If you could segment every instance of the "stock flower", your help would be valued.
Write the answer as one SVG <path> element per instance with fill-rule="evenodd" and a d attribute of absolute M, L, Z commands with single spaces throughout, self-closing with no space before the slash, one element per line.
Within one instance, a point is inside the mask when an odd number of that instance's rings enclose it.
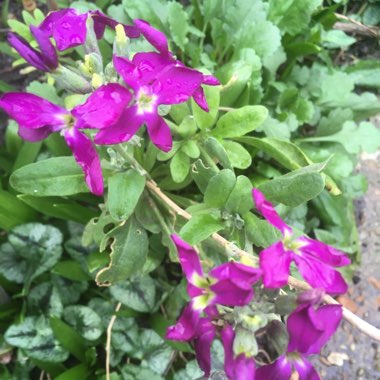
<path fill-rule="evenodd" d="M 71 112 L 36 95 L 27 93 L 8 93 L 0 96 L 0 105 L 19 125 L 19 135 L 24 139 L 32 142 L 42 140 L 54 132 L 61 132 L 69 147 L 72 151 L 77 162 L 84 170 L 87 185 L 94 194 L 101 195 L 103 191 L 103 181 L 100 161 L 93 143 L 80 129 L 87 128 L 101 128 L 111 125 L 119 118 L 123 108 L 130 101 L 131 95 L 126 88 L 124 92 L 118 91 L 116 98 L 112 94 L 112 87 L 117 85 L 109 84 L 105 90 L 102 86 L 90 96 L 85 103 L 74 108 Z"/>
<path fill-rule="evenodd" d="M 333 268 L 348 265 L 350 262 L 349 258 L 333 247 L 322 242 L 304 236 L 296 237 L 292 229 L 279 216 L 271 203 L 267 201 L 262 193 L 258 189 L 253 189 L 253 197 L 256 207 L 269 223 L 281 231 L 284 238 L 265 249 L 260 253 L 260 266 L 263 271 L 263 285 L 270 288 L 276 288 L 286 285 L 288 280 L 291 262 L 294 261 L 300 272 L 307 282 L 314 288 L 321 288 L 330 293 L 337 294 L 346 292 L 347 286 L 341 274 Z"/>
<path fill-rule="evenodd" d="M 183 63 L 177 60 L 169 50 L 167 38 L 164 33 L 154 28 L 147 22 L 139 19 L 138 19 L 133 22 L 140 32 L 151 45 L 156 48 L 158 52 L 138 53 L 134 56 L 133 60 L 134 62 L 144 74 L 146 78 L 153 78 L 162 70 L 169 65 L 181 67 L 186 67 Z M 206 75 L 202 74 L 202 80 L 198 87 L 193 92 L 192 96 L 197 104 L 204 110 L 208 112 L 209 110 L 204 93 L 204 91 L 200 84 L 215 86 L 220 84 L 219 80 L 211 75 Z"/>
<path fill-rule="evenodd" d="M 195 70 L 183 67 L 169 66 L 156 75 L 152 81 L 146 78 L 144 72 L 141 72 L 134 62 L 125 58 L 114 56 L 113 62 L 116 70 L 127 84 L 134 92 L 134 100 L 133 104 L 126 108 L 117 123 L 110 128 L 102 129 L 96 136 L 94 141 L 98 144 L 114 144 L 128 141 L 145 122 L 149 136 L 153 143 L 160 149 L 164 151 L 169 151 L 172 146 L 172 139 L 169 127 L 164 120 L 158 113 L 158 106 L 162 104 L 170 105 L 180 103 L 185 101 L 191 96 L 202 80 L 202 74 Z M 125 91 L 121 85 L 119 88 Z"/>
<path fill-rule="evenodd" d="M 42 22 L 38 27 L 40 30 L 45 32 L 49 37 L 53 37 L 56 42 L 58 50 L 62 51 L 72 47 L 84 44 L 86 40 L 87 32 L 86 22 L 88 17 L 92 17 L 94 24 L 94 29 L 97 39 L 101 39 L 107 25 L 114 29 L 118 22 L 98 11 L 92 11 L 85 13 L 79 13 L 76 9 L 68 8 L 62 10 L 49 13 L 47 17 Z M 136 28 L 132 26 L 124 25 L 125 32 L 129 37 L 134 38 L 138 37 L 140 33 Z"/>
<path fill-rule="evenodd" d="M 195 346 L 198 360 L 206 374 L 210 371 L 210 349 L 212 340 L 215 334 L 215 329 L 211 322 L 212 318 L 218 315 L 216 305 L 235 306 L 243 306 L 248 304 L 252 299 L 254 295 L 252 285 L 257 282 L 261 275 L 260 270 L 239 263 L 229 262 L 216 267 L 210 271 L 206 276 L 203 272 L 198 254 L 192 247 L 175 235 L 172 235 L 172 239 L 177 248 L 180 264 L 188 282 L 187 291 L 191 299 L 190 303 L 186 306 L 182 314 L 175 325 L 169 327 L 166 334 L 166 338 L 173 340 L 187 341 L 195 339 Z M 201 317 L 203 312 L 207 317 Z"/>
<path fill-rule="evenodd" d="M 308 356 L 320 353 L 321 349 L 337 329 L 342 318 L 342 307 L 339 305 L 327 305 L 319 307 L 310 303 L 303 303 L 287 318 L 287 328 L 289 335 L 289 341 L 287 349 L 287 353 L 279 357 L 275 362 L 260 368 L 256 370 L 256 380 L 289 380 L 293 374 L 298 375 L 297 379 L 302 380 L 319 380 L 320 378 L 318 374 L 312 365 L 307 359 Z"/>
<path fill-rule="evenodd" d="M 29 64 L 42 71 L 49 72 L 55 70 L 58 66 L 58 59 L 56 51 L 47 34 L 30 24 L 30 30 L 37 42 L 40 49 L 39 51 L 31 47 L 31 45 L 25 39 L 13 32 L 9 32 L 7 38 L 9 43 Z"/>
<path fill-rule="evenodd" d="M 224 349 L 225 357 L 224 368 L 226 374 L 230 380 L 255 380 L 255 365 L 254 358 L 249 356 L 244 353 L 240 353 L 236 356 L 233 349 L 233 342 L 235 337 L 235 333 L 232 327 L 228 324 L 221 330 L 221 337 Z"/>

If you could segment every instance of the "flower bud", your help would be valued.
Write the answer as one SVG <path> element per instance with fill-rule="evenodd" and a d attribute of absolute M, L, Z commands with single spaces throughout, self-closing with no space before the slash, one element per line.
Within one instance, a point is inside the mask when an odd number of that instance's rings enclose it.
<path fill-rule="evenodd" d="M 115 36 L 113 47 L 113 51 L 114 55 L 120 56 L 123 57 L 128 57 L 129 53 L 129 40 L 125 32 L 124 26 L 120 24 L 117 24 L 115 28 L 116 35 Z"/>
<path fill-rule="evenodd" d="M 63 66 L 59 66 L 55 72 L 51 74 L 56 81 L 58 86 L 63 89 L 76 93 L 84 94 L 92 92 L 92 88 L 90 83 L 86 79 L 75 72 Z"/>

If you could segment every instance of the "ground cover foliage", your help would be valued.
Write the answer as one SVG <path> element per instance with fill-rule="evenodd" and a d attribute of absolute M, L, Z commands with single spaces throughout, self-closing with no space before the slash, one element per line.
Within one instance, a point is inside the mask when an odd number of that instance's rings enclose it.
<path fill-rule="evenodd" d="M 205 267 L 209 269 L 226 261 L 225 251 L 209 237 L 216 232 L 254 256 L 279 239 L 279 232 L 256 212 L 251 194 L 253 186 L 262 191 L 289 226 L 349 254 L 353 264 L 341 270 L 348 280 L 360 256 L 353 201 L 365 193 L 367 180 L 354 170 L 361 152 L 373 152 L 380 148 L 380 132 L 367 119 L 379 112 L 380 65 L 376 60 L 353 57 L 347 52 L 359 43 L 355 37 L 333 27 L 337 19 L 334 12 L 356 11 L 359 20 L 372 26 L 379 23 L 379 2 L 371 1 L 361 8 L 354 2 L 324 2 L 317 0 L 236 0 L 230 1 L 204 0 L 185 2 L 151 0 L 95 1 L 57 1 L 60 7 L 72 7 L 82 11 L 101 10 L 125 25 L 140 17 L 164 32 L 175 55 L 189 66 L 217 76 L 221 86 L 204 86 L 210 112 L 205 112 L 193 101 L 159 108 L 173 134 L 173 148 L 168 152 L 161 151 L 145 138 L 143 129 L 131 140 L 118 147 L 98 146 L 107 190 L 104 199 L 91 194 L 62 136 L 55 134 L 40 142 L 28 143 L 17 136 L 17 123 L 9 120 L 0 152 L 1 183 L 0 196 L 0 226 L 5 232 L 1 235 L 0 258 L 0 350 L 2 379 L 36 379 L 48 375 L 55 379 L 105 379 L 107 328 L 118 304 L 117 317 L 112 329 L 110 363 L 112 380 L 169 379 L 178 380 L 202 378 L 191 344 L 164 339 L 167 327 L 174 324 L 187 302 L 186 282 L 178 263 L 177 250 L 169 236 L 175 232 L 199 251 Z M 237 319 L 245 317 L 244 333 L 249 332 L 249 343 L 241 337 L 242 342 L 259 361 L 265 363 L 280 356 L 286 347 L 287 337 L 281 317 L 290 313 L 292 293 L 284 300 L 277 291 L 269 291 L 256 286 L 255 302 L 234 314 Z M 25 90 L 69 109 L 85 101 L 85 97 L 62 90 L 48 72 L 29 84 Z M 28 25 L 38 25 L 45 16 L 37 8 L 33 13 L 23 12 L 20 19 L 8 21 L 9 28 L 36 46 Z M 146 185 L 151 178 L 167 196 L 193 216 L 189 221 L 175 214 Z M 212 378 L 223 378 L 224 349 L 218 339 L 212 347 Z M 105 62 L 111 62 L 115 32 L 109 28 L 99 44 Z M 77 47 L 63 54 L 64 60 L 82 70 L 86 69 L 83 48 Z M 1 42 L 1 51 L 12 55 L 15 65 L 26 68 L 25 61 Z M 131 44 L 132 52 L 145 51 L 150 45 L 141 39 Z M 0 82 L 3 92 L 12 90 L 12 85 Z M 102 71 L 99 75 L 103 81 L 108 74 Z"/>

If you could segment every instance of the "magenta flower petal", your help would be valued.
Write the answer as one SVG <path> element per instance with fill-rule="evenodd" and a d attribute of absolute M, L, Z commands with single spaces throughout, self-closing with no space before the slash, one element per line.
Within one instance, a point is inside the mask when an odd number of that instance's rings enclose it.
<path fill-rule="evenodd" d="M 20 126 L 19 125 L 18 133 L 21 138 L 28 141 L 34 142 L 43 140 L 51 134 L 51 130 L 50 127 L 42 127 L 34 129 L 27 128 Z"/>
<path fill-rule="evenodd" d="M 256 282 L 260 279 L 262 273 L 260 269 L 255 268 L 236 262 L 229 262 L 218 266 L 213 269 L 209 272 L 209 275 L 214 278 L 219 280 L 226 279 L 230 279 L 236 283 L 241 285 L 248 284 L 250 285 Z"/>
<path fill-rule="evenodd" d="M 94 145 L 88 137 L 74 128 L 64 130 L 64 137 L 69 147 L 72 151 L 77 162 L 82 168 L 85 174 L 85 179 L 88 186 L 92 193 L 99 195 L 103 195 L 103 182 L 102 171 L 100 161 Z"/>
<path fill-rule="evenodd" d="M 219 85 L 221 84 L 219 80 L 213 76 L 211 75 L 203 75 L 203 79 L 202 83 L 206 85 L 215 86 Z"/>
<path fill-rule="evenodd" d="M 46 63 L 41 53 L 31 47 L 29 43 L 22 37 L 10 31 L 7 36 L 8 43 L 18 52 L 20 56 L 26 60 L 31 65 L 41 71 L 49 72 L 51 69 Z"/>
<path fill-rule="evenodd" d="M 253 359 L 248 357 L 243 354 L 241 354 L 236 357 L 235 362 L 235 376 L 234 380 L 245 380 L 249 379 L 250 380 L 254 380 L 255 378 L 255 363 Z"/>
<path fill-rule="evenodd" d="M 137 115 L 137 106 L 131 106 L 133 107 L 126 108 L 123 112 L 116 124 L 115 124 L 110 128 L 105 128 L 100 130 L 94 138 L 94 143 L 102 145 L 109 145 L 116 144 L 130 140 L 141 126 L 144 121 L 143 115 Z"/>
<path fill-rule="evenodd" d="M 177 104 L 188 100 L 200 85 L 202 83 L 203 75 L 198 71 L 183 67 L 177 67 L 173 66 L 158 76 L 153 88 L 158 88 L 160 90 L 154 91 L 159 97 L 159 104 Z"/>
<path fill-rule="evenodd" d="M 268 365 L 266 365 L 256 370 L 256 375 L 255 380 L 290 380 L 292 373 L 292 366 L 286 359 L 285 354 L 278 359 L 274 362 Z"/>
<path fill-rule="evenodd" d="M 51 42 L 48 34 L 42 31 L 38 28 L 30 24 L 30 29 L 40 48 L 42 56 L 45 63 L 49 68 L 54 69 L 58 68 L 58 57 L 55 48 Z"/>
<path fill-rule="evenodd" d="M 188 282 L 192 283 L 192 279 L 194 278 L 194 275 L 198 275 L 200 277 L 204 276 L 202 268 L 198 253 L 187 243 L 178 236 L 174 234 L 170 236 L 177 248 L 180 263 L 183 271 L 188 281 Z"/>
<path fill-rule="evenodd" d="M 224 279 L 226 280 L 221 280 L 210 286 L 211 291 L 215 293 L 215 298 L 212 300 L 213 304 L 219 304 L 227 306 L 242 306 L 246 305 L 251 301 L 253 297 L 253 293 L 252 286 L 248 287 L 242 288 L 238 286 L 234 283 L 233 279 Z"/>
<path fill-rule="evenodd" d="M 200 315 L 201 311 L 193 309 L 192 303 L 189 303 L 186 307 L 175 325 L 168 327 L 165 338 L 167 339 L 183 341 L 187 341 L 193 339 L 197 330 L 200 319 Z"/>
<path fill-rule="evenodd" d="M 0 98 L 0 107 L 4 109 L 12 119 L 14 119 L 21 127 L 35 129 L 43 127 L 50 128 L 50 132 L 58 131 L 65 126 L 65 116 L 70 114 L 65 109 L 33 94 L 14 92 L 4 94 Z"/>
<path fill-rule="evenodd" d="M 194 100 L 198 105 L 198 106 L 206 112 L 209 112 L 209 108 L 207 103 L 203 88 L 200 85 L 195 91 L 193 94 L 193 98 Z"/>
<path fill-rule="evenodd" d="M 166 152 L 170 151 L 172 147 L 172 138 L 169 126 L 166 123 L 162 117 L 157 114 L 145 114 L 145 119 L 147 127 L 147 132 L 154 145 L 155 145 L 160 149 Z"/>
<path fill-rule="evenodd" d="M 333 294 L 341 294 L 346 292 L 348 287 L 341 274 L 330 266 L 319 260 L 315 256 L 303 254 L 300 255 L 294 254 L 293 258 L 300 272 L 304 278 L 312 287 L 324 289 L 327 292 Z"/>
<path fill-rule="evenodd" d="M 294 364 L 295 369 L 297 372 L 299 376 L 299 380 L 320 380 L 320 376 L 312 365 L 308 360 L 303 358 L 303 360 L 295 361 Z"/>
<path fill-rule="evenodd" d="M 174 61 L 167 56 L 154 52 L 142 52 L 134 55 L 132 61 L 138 68 L 140 73 L 142 77 L 146 83 L 150 83 L 155 80 L 158 74 L 167 68 L 175 65 L 175 61 Z"/>
<path fill-rule="evenodd" d="M 263 283 L 265 287 L 272 288 L 276 288 L 281 287 L 287 284 L 288 279 L 290 270 L 290 266 L 292 258 L 292 253 L 284 250 L 283 244 L 282 242 L 278 242 L 260 252 L 259 258 L 260 262 L 260 267 L 263 272 Z"/>
<path fill-rule="evenodd" d="M 288 352 L 296 351 L 306 355 L 316 354 L 320 353 L 321 349 L 334 333 L 337 329 L 342 318 L 342 307 L 339 305 L 328 305 L 322 306 L 316 309 L 311 305 L 300 305 L 288 318 L 287 323 L 287 327 L 290 337 L 288 348 Z"/>
<path fill-rule="evenodd" d="M 351 261 L 344 253 L 338 250 L 331 246 L 319 241 L 303 236 L 297 240 L 303 243 L 303 246 L 298 249 L 303 253 L 314 256 L 322 261 L 327 264 L 335 267 L 339 267 L 351 264 Z"/>
<path fill-rule="evenodd" d="M 72 114 L 77 118 L 76 128 L 93 128 L 100 129 L 108 127 L 116 123 L 121 116 L 125 108 L 129 103 L 132 97 L 131 93 L 124 87 L 115 83 L 111 83 L 102 86 L 92 93 L 85 103 L 76 107 L 72 110 Z"/>
<path fill-rule="evenodd" d="M 196 358 L 200 367 L 205 373 L 206 378 L 210 375 L 211 367 L 211 345 L 216 333 L 216 330 L 214 326 L 208 318 L 201 318 L 198 324 L 196 333 L 197 337 L 194 341 L 194 346 L 196 354 Z"/>
<path fill-rule="evenodd" d="M 168 43 L 165 34 L 158 30 L 152 27 L 149 23 L 141 19 L 137 19 L 133 21 L 135 25 L 146 39 L 150 43 L 163 55 L 169 55 Z"/>
<path fill-rule="evenodd" d="M 77 11 L 74 9 L 70 8 L 66 8 L 58 11 L 54 11 L 49 13 L 41 23 L 38 27 L 41 31 L 47 32 L 50 37 L 53 36 L 53 30 L 56 23 L 59 19 L 63 18 L 66 14 L 73 15 L 77 15 Z"/>
<path fill-rule="evenodd" d="M 84 44 L 86 40 L 87 31 L 86 22 L 88 15 L 86 14 L 79 14 L 75 12 L 68 12 L 56 20 L 54 24 L 53 31 L 53 37 L 56 42 L 58 50 L 62 51 L 76 46 Z"/>
<path fill-rule="evenodd" d="M 253 201 L 254 199 L 256 209 L 264 216 L 267 221 L 278 229 L 284 234 L 286 233 L 291 234 L 292 230 L 281 218 L 276 211 L 271 203 L 265 199 L 264 195 L 261 191 L 257 189 L 252 189 Z"/>
<path fill-rule="evenodd" d="M 114 55 L 113 58 L 113 64 L 115 69 L 122 78 L 126 84 L 130 87 L 137 93 L 140 87 L 140 84 L 138 78 L 139 74 L 136 67 L 134 63 L 123 57 L 119 57 Z"/>

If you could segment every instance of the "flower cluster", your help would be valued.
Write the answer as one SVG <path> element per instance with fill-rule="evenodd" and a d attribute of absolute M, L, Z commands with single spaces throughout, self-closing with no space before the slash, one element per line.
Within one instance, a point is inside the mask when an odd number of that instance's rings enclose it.
<path fill-rule="evenodd" d="M 19 125 L 19 135 L 27 141 L 37 141 L 45 138 L 50 134 L 58 131 L 63 135 L 75 158 L 84 171 L 88 186 L 95 195 L 103 194 L 103 182 L 100 161 L 94 144 L 84 130 L 95 130 L 94 143 L 101 145 L 118 144 L 129 140 L 145 124 L 151 141 L 162 151 L 169 151 L 173 145 L 170 129 L 163 117 L 159 115 L 159 106 L 184 103 L 192 96 L 203 110 L 208 110 L 201 84 L 214 85 L 220 84 L 216 78 L 187 67 L 181 62 L 175 59 L 169 49 L 165 35 L 143 20 L 135 20 L 133 26 L 119 25 L 116 21 L 98 11 L 81 14 L 71 8 L 50 13 L 38 27 L 30 25 L 30 29 L 37 42 L 39 50 L 34 49 L 25 39 L 13 33 L 9 34 L 8 39 L 10 43 L 28 63 L 40 70 L 48 72 L 62 71 L 62 76 L 75 77 L 74 82 L 79 80 L 75 70 L 68 70 L 59 65 L 56 47 L 60 51 L 82 45 L 88 53 L 95 54 L 99 63 L 102 59 L 92 41 L 102 37 L 107 26 L 116 29 L 121 38 L 128 36 L 132 38 L 145 37 L 157 51 L 136 53 L 131 60 L 126 56 L 120 56 L 116 54 L 120 49 L 116 49 L 113 59 L 113 67 L 122 79 L 123 85 L 113 81 L 106 83 L 101 79 L 100 86 L 88 84 L 84 78 L 80 78 L 79 84 L 71 85 L 66 88 L 81 93 L 91 92 L 85 103 L 68 110 L 35 95 L 24 93 L 7 93 L 0 98 L 0 105 Z"/>

